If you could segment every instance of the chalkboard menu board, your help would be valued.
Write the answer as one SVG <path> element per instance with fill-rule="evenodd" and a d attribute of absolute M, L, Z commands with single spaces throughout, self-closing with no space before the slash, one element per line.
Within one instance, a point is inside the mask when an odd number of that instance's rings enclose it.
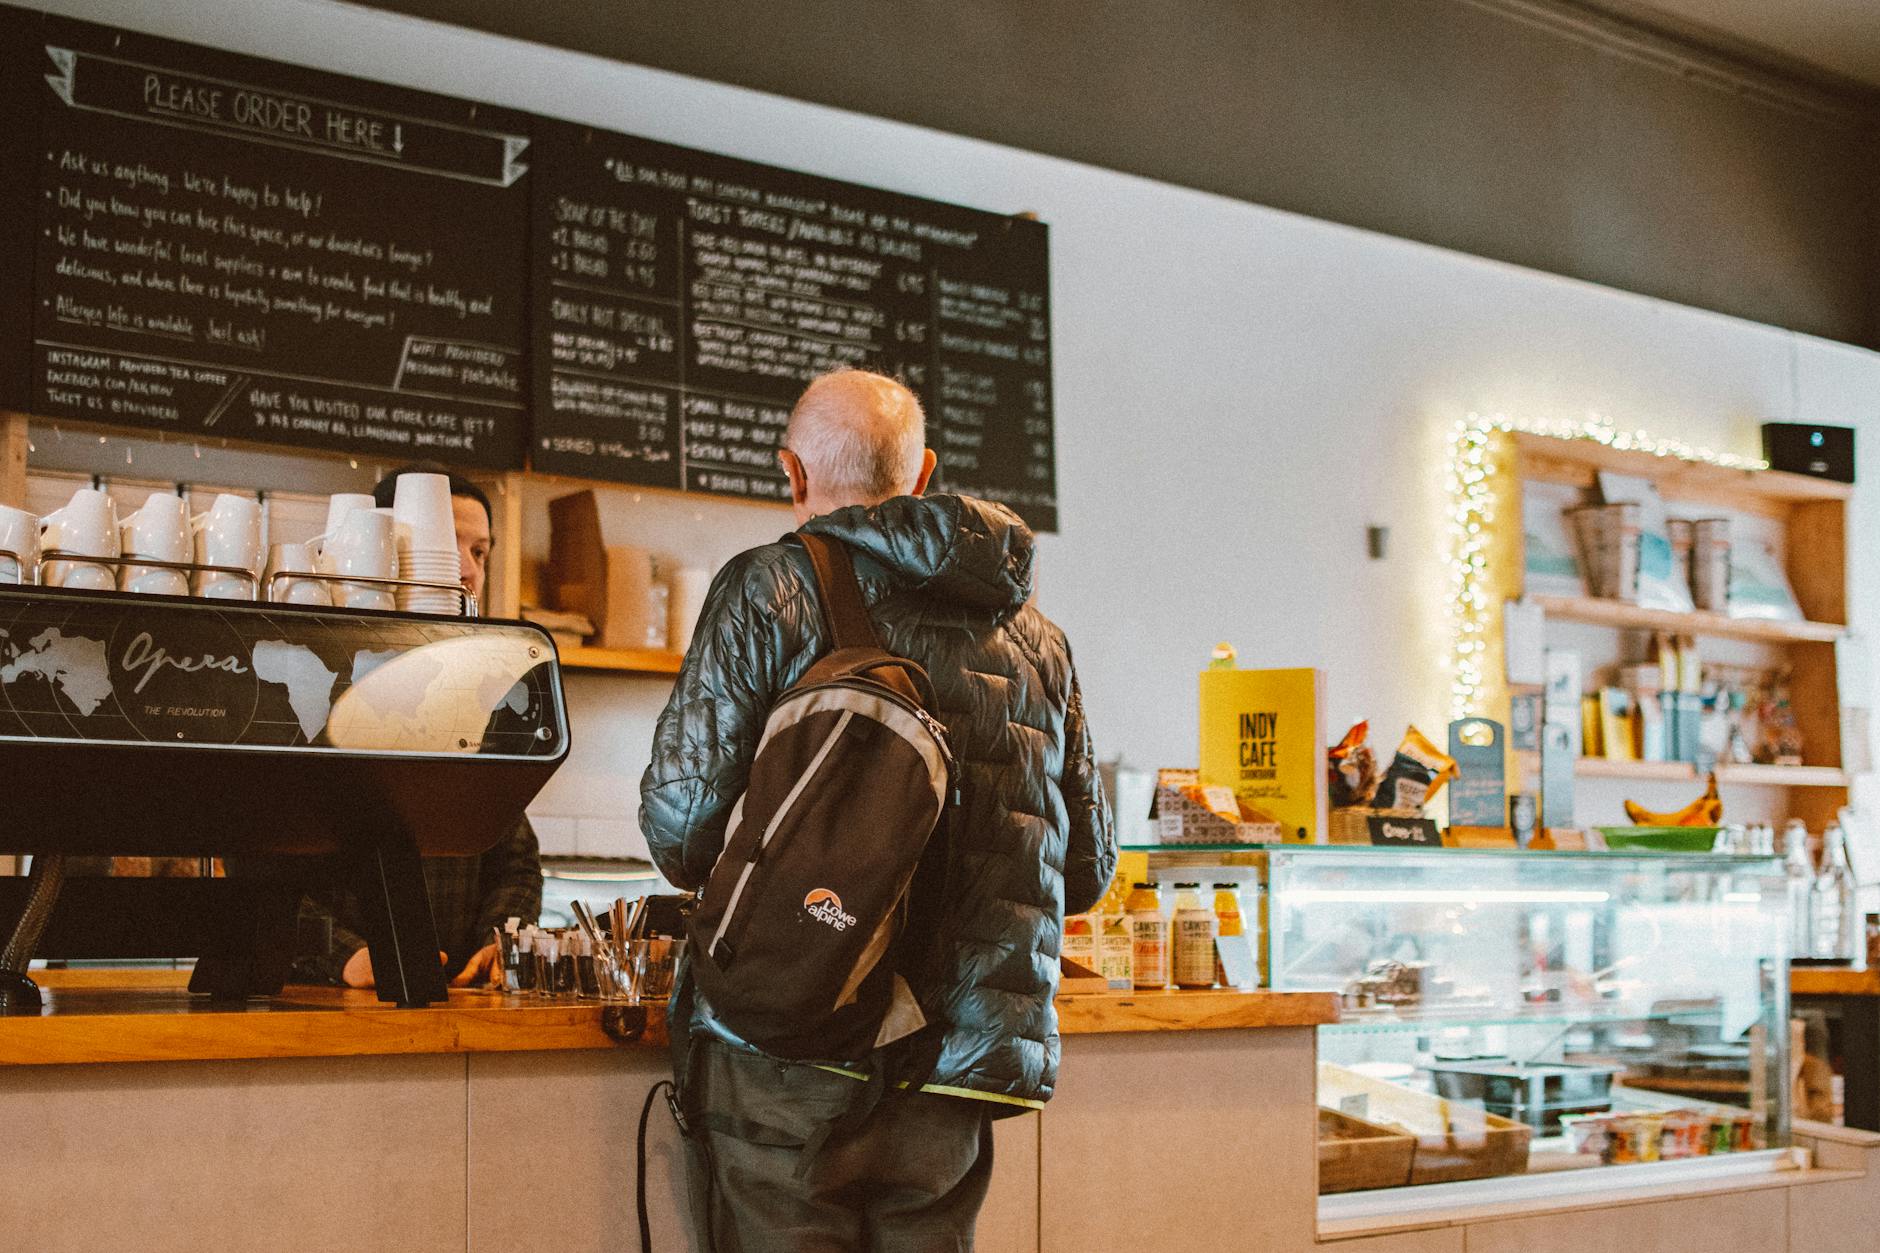
<path fill-rule="evenodd" d="M 922 397 L 941 468 L 936 486 L 1006 502 L 1038 529 L 1056 529 L 1046 232 L 1043 224 L 859 186 L 573 124 L 537 120 L 534 132 L 534 410 L 531 463 L 547 472 L 763 499 L 788 499 L 776 456 L 790 407 L 808 379 L 830 368 L 857 366 L 900 376 Z"/>
<path fill-rule="evenodd" d="M 27 183 L 33 183 L 30 411 L 193 436 L 216 435 L 487 467 L 520 467 L 525 439 L 528 198 L 525 155 L 532 119 L 523 114 L 82 23 L 15 12 L 6 15 L 7 61 L 31 87 L 30 113 L 8 117 L 36 137 Z"/>

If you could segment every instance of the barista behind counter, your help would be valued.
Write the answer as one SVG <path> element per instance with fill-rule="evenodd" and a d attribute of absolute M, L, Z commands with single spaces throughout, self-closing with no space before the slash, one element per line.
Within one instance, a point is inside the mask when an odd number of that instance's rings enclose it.
<path fill-rule="evenodd" d="M 488 981 L 498 965 L 490 931 L 512 916 L 530 924 L 538 919 L 543 890 L 538 841 L 525 816 L 511 836 L 479 856 L 423 858 L 423 871 L 446 967 L 458 987 Z M 351 892 L 339 891 L 308 896 L 301 909 L 295 979 L 363 988 L 375 986 L 370 957 L 360 930 L 362 912 Z M 487 497 L 478 487 L 435 464 L 416 464 L 391 473 L 376 486 L 374 494 L 381 507 L 391 506 L 397 474 L 411 472 L 448 474 L 465 590 L 482 599 L 492 544 L 492 515 Z"/>

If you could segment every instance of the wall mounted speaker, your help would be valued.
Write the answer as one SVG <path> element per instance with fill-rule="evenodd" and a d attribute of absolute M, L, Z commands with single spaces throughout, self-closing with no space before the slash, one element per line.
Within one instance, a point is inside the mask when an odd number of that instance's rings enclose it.
<path fill-rule="evenodd" d="M 1767 423 L 1762 426 L 1763 455 L 1773 468 L 1848 483 L 1855 482 L 1854 429 L 1847 427 L 1807 424 Z"/>

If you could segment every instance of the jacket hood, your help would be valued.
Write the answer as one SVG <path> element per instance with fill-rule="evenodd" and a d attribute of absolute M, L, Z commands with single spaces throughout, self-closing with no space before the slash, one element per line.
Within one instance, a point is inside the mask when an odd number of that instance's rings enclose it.
<path fill-rule="evenodd" d="M 802 529 L 843 541 L 886 570 L 895 581 L 933 599 L 993 610 L 1014 611 L 1031 597 L 1034 535 L 1018 516 L 1002 505 L 966 496 L 942 494 L 919 497 L 899 496 L 875 506 L 853 506 L 811 519 Z"/>

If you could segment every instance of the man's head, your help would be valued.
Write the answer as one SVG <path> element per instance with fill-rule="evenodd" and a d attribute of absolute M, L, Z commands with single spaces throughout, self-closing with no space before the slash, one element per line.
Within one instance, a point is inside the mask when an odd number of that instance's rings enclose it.
<path fill-rule="evenodd" d="M 919 495 L 924 491 L 936 464 L 935 454 L 925 446 L 924 414 L 917 398 L 902 384 L 880 374 L 845 368 L 825 374 L 811 381 L 792 411 L 780 460 L 790 482 L 793 505 L 799 525 L 812 517 L 851 505 L 874 505 L 898 495 Z"/>
<path fill-rule="evenodd" d="M 481 600 L 486 582 L 489 558 L 492 547 L 492 510 L 487 496 L 476 484 L 449 471 L 446 467 L 434 462 L 420 462 L 401 467 L 380 480 L 372 493 L 379 507 L 391 507 L 394 500 L 397 476 L 408 473 L 426 473 L 443 475 L 448 478 L 460 557 L 461 581 L 467 592 Z"/>

